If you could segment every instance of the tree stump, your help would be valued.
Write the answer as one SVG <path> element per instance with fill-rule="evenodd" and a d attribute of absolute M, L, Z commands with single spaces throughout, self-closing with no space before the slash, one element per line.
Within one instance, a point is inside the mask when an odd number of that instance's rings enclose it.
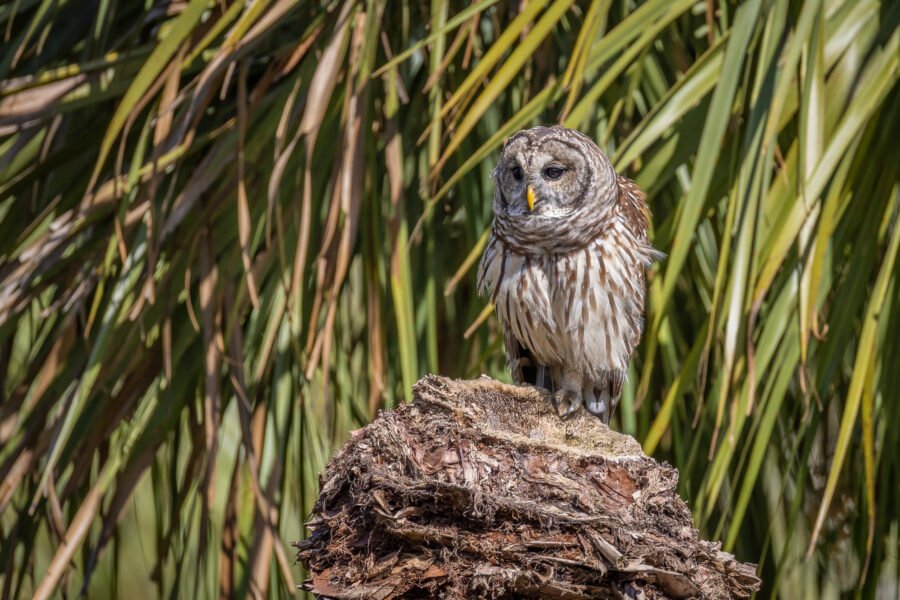
<path fill-rule="evenodd" d="M 302 587 L 320 598 L 375 600 L 425 598 L 546 598 L 569 599 L 610 598 L 746 598 L 761 585 L 752 564 L 740 563 L 714 543 L 700 539 L 686 504 L 676 493 L 678 470 L 647 457 L 633 438 L 613 431 L 584 411 L 567 421 L 560 420 L 546 398 L 534 388 L 505 385 L 485 377 L 469 382 L 429 376 L 416 383 L 413 402 L 382 413 L 373 423 L 357 432 L 331 461 L 321 479 L 321 491 L 308 524 L 310 538 L 296 543 L 299 560 L 311 574 Z"/>

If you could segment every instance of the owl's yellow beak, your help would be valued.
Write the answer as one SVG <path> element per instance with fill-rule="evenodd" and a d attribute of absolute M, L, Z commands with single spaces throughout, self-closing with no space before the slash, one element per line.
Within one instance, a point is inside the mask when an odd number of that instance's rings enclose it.
<path fill-rule="evenodd" d="M 531 186 L 528 186 L 526 194 L 527 203 L 529 210 L 533 210 L 534 205 L 535 201 L 535 195 L 534 191 Z"/>

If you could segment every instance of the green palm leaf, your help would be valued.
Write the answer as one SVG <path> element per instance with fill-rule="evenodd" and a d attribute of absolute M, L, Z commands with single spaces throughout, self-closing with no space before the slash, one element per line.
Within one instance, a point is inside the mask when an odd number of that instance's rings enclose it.
<path fill-rule="evenodd" d="M 497 323 L 474 288 L 474 269 L 490 223 L 492 161 L 506 136 L 528 125 L 560 121 L 588 132 L 649 193 L 656 246 L 668 254 L 651 276 L 647 329 L 631 370 L 620 426 L 634 433 L 648 451 L 675 464 L 700 528 L 746 560 L 759 560 L 766 594 L 781 597 L 880 597 L 897 586 L 900 515 L 898 490 L 900 354 L 893 345 L 900 323 L 897 142 L 900 4 L 886 0 L 610 1 L 500 2 L 293 0 L 81 3 L 21 0 L 0 6 L 4 43 L 0 56 L 0 571 L 0 597 L 101 596 L 290 596 L 302 576 L 289 553 L 318 492 L 318 473 L 351 432 L 410 394 L 412 382 L 431 369 L 453 376 L 506 375 Z"/>

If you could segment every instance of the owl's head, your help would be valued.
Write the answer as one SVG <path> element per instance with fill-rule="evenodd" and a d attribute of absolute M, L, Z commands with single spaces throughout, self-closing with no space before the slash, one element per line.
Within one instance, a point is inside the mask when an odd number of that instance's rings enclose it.
<path fill-rule="evenodd" d="M 546 250 L 558 246 L 557 237 L 565 246 L 567 240 L 594 229 L 593 225 L 602 221 L 616 201 L 616 175 L 609 160 L 591 139 L 579 132 L 559 126 L 533 128 L 515 133 L 504 145 L 499 162 L 493 173 L 495 188 L 493 204 L 497 227 L 502 235 L 518 245 L 534 245 Z"/>

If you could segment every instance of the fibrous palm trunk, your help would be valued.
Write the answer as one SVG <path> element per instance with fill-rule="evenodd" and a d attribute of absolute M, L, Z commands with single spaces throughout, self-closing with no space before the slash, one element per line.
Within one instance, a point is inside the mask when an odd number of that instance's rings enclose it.
<path fill-rule="evenodd" d="M 330 463 L 321 479 L 321 492 L 308 525 L 311 537 L 298 543 L 298 557 L 311 574 L 303 586 L 320 598 L 351 599 L 450 598 L 745 598 L 760 585 L 754 565 L 741 563 L 714 544 L 700 539 L 687 506 L 676 494 L 677 471 L 644 455 L 635 439 L 611 430 L 586 412 L 562 422 L 536 389 L 506 385 L 486 378 L 468 382 L 428 376 L 415 386 L 413 402 L 383 413 L 370 425 L 358 431 Z"/>

